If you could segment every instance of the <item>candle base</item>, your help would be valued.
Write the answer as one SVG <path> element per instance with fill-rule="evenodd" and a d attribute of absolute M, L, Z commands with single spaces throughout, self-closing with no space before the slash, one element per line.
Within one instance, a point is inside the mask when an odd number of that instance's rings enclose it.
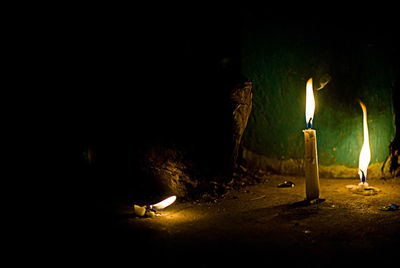
<path fill-rule="evenodd" d="M 356 194 L 367 196 L 379 194 L 378 193 L 378 192 L 382 191 L 378 188 L 370 186 L 366 183 L 361 183 L 357 185 L 346 185 L 346 188 L 353 193 Z"/>
<path fill-rule="evenodd" d="M 316 135 L 316 131 L 312 129 L 303 130 L 304 134 L 305 144 L 305 157 L 304 161 L 306 192 L 306 200 L 312 200 L 319 199 L 320 193 L 319 172 L 318 165 L 317 146 Z"/>

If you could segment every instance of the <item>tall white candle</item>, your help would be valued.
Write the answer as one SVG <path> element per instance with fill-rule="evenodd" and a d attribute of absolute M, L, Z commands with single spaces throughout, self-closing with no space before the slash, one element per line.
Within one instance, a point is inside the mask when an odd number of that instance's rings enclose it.
<path fill-rule="evenodd" d="M 306 121 L 308 129 L 303 130 L 305 142 L 305 152 L 304 163 L 305 173 L 306 195 L 306 200 L 311 200 L 318 199 L 320 195 L 320 185 L 319 180 L 318 159 L 317 151 L 316 130 L 311 129 L 314 115 L 315 105 L 312 82 L 312 77 L 307 81 L 306 90 Z"/>

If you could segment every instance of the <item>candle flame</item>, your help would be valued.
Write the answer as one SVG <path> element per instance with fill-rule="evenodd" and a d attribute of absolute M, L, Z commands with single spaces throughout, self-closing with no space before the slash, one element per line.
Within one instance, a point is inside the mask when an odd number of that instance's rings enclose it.
<path fill-rule="evenodd" d="M 176 196 L 172 196 L 156 204 L 150 206 L 151 208 L 155 210 L 159 210 L 163 209 L 167 207 L 173 203 L 175 202 L 176 198 Z"/>
<path fill-rule="evenodd" d="M 367 170 L 371 157 L 371 153 L 369 143 L 369 138 L 367 120 L 367 110 L 365 104 L 360 100 L 358 100 L 363 111 L 363 133 L 364 139 L 362 147 L 359 158 L 359 168 L 358 173 L 360 177 L 361 183 L 365 183 L 367 178 Z"/>
<path fill-rule="evenodd" d="M 312 127 L 313 118 L 314 116 L 315 105 L 315 101 L 313 91 L 313 87 L 312 78 L 311 78 L 307 81 L 306 88 L 306 109 L 305 116 L 307 127 L 310 128 Z"/>

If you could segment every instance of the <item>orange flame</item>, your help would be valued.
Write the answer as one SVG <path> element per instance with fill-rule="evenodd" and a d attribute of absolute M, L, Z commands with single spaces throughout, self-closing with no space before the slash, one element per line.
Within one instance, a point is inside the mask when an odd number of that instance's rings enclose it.
<path fill-rule="evenodd" d="M 159 210 L 163 209 L 167 207 L 173 203 L 175 202 L 176 198 L 176 196 L 172 196 L 156 204 L 150 206 L 152 209 Z"/>
<path fill-rule="evenodd" d="M 307 127 L 310 128 L 312 127 L 313 117 L 314 117 L 315 105 L 315 101 L 313 91 L 313 87 L 312 78 L 311 78 L 307 81 L 306 88 L 306 109 L 305 116 Z"/>
<path fill-rule="evenodd" d="M 362 101 L 358 100 L 363 111 L 363 131 L 364 139 L 362 148 L 360 153 L 359 160 L 359 168 L 358 173 L 360 177 L 361 183 L 366 183 L 368 165 L 369 165 L 371 157 L 371 153 L 369 143 L 369 138 L 367 120 L 367 111 L 366 107 Z"/>

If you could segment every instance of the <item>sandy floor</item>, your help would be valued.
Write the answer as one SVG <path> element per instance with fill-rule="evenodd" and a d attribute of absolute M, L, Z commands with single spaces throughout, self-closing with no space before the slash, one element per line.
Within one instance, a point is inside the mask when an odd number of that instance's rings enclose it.
<path fill-rule="evenodd" d="M 303 267 L 331 267 L 341 264 L 361 264 L 368 266 L 396 261 L 400 252 L 400 210 L 390 211 L 382 211 L 383 207 L 392 204 L 400 205 L 400 179 L 370 181 L 370 185 L 380 189 L 379 194 L 368 196 L 355 194 L 346 189 L 346 185 L 357 184 L 357 180 L 321 178 L 320 182 L 322 203 L 309 205 L 304 204 L 304 177 L 273 176 L 265 177 L 263 182 L 229 192 L 225 197 L 214 202 L 203 203 L 178 201 L 162 212 L 161 216 L 150 218 L 138 218 L 133 216 L 131 207 L 127 204 L 119 205 L 115 216 L 108 223 L 96 244 L 103 250 L 112 249 L 117 252 L 118 258 L 136 260 L 146 259 L 153 266 L 171 264 L 175 266 L 199 267 L 222 266 L 236 264 L 241 264 L 253 267 L 257 264 L 270 264 L 274 266 L 292 264 Z M 293 181 L 296 186 L 292 188 L 278 188 L 277 185 L 285 180 Z"/>

